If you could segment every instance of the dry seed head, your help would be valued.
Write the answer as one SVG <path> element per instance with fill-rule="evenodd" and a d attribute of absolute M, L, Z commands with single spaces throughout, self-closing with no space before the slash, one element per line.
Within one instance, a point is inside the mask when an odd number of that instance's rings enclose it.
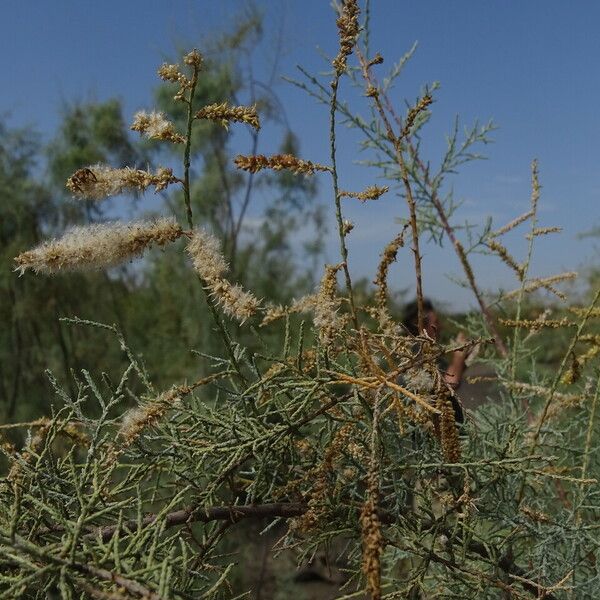
<path fill-rule="evenodd" d="M 542 398 L 547 398 L 552 397 L 555 401 L 554 405 L 549 410 L 547 414 L 547 418 L 554 418 L 564 410 L 575 407 L 580 405 L 584 399 L 583 395 L 561 393 L 553 390 L 547 387 L 539 386 L 522 382 L 512 382 L 504 381 L 504 385 L 509 388 L 518 392 L 525 394 L 529 397 L 532 395 L 536 395 Z"/>
<path fill-rule="evenodd" d="M 392 263 L 396 261 L 398 249 L 404 245 L 404 239 L 405 227 L 385 248 L 381 256 L 381 260 L 378 266 L 377 274 L 374 283 L 377 287 L 376 298 L 379 309 L 385 309 L 387 304 L 387 280 L 389 268 Z"/>
<path fill-rule="evenodd" d="M 341 269 L 342 263 L 335 265 L 326 265 L 314 306 L 314 323 L 320 330 L 321 339 L 326 343 L 330 343 L 336 330 L 340 328 L 342 324 L 342 320 L 338 313 L 341 304 L 341 300 L 337 295 L 337 272 Z"/>
<path fill-rule="evenodd" d="M 206 282 L 211 294 L 226 314 L 242 323 L 255 314 L 260 306 L 260 302 L 252 293 L 245 290 L 238 284 L 232 284 L 225 279 L 217 279 Z"/>
<path fill-rule="evenodd" d="M 531 233 L 527 234 L 526 238 L 529 240 L 535 237 L 549 234 L 554 233 L 559 233 L 562 231 L 562 227 L 553 226 L 555 227 L 548 227 L 534 228 Z"/>
<path fill-rule="evenodd" d="M 313 311 L 316 305 L 317 301 L 317 294 L 309 294 L 297 299 L 294 299 L 291 306 L 291 310 L 298 313 L 307 312 Z"/>
<path fill-rule="evenodd" d="M 348 235 L 352 230 L 354 228 L 354 224 L 351 220 L 344 219 L 342 225 L 342 232 L 344 236 Z"/>
<path fill-rule="evenodd" d="M 588 318 L 596 318 L 600 317 L 600 307 L 596 307 L 591 309 L 587 308 L 577 307 L 570 307 L 567 309 L 580 317 L 583 317 L 588 314 Z"/>
<path fill-rule="evenodd" d="M 546 514 L 542 512 L 532 508 L 525 505 L 522 505 L 519 510 L 521 512 L 532 520 L 541 523 L 550 523 L 551 519 Z"/>
<path fill-rule="evenodd" d="M 371 84 L 370 84 L 366 86 L 365 95 L 366 97 L 375 98 L 377 97 L 379 93 L 377 87 Z"/>
<path fill-rule="evenodd" d="M 404 375 L 407 387 L 419 394 L 425 396 L 429 395 L 434 391 L 436 384 L 436 374 L 432 366 L 428 364 L 426 364 L 421 367 L 408 369 Z"/>
<path fill-rule="evenodd" d="M 422 112 L 426 110 L 429 105 L 433 102 L 433 100 L 430 94 L 426 94 L 421 98 L 419 99 L 416 105 L 409 110 L 407 117 L 405 121 L 404 126 L 401 133 L 401 137 L 406 137 L 410 132 L 414 125 L 417 118 Z"/>
<path fill-rule="evenodd" d="M 177 93 L 174 97 L 174 100 L 184 100 L 185 96 L 185 91 L 192 87 L 192 82 L 182 73 L 181 73 L 179 65 L 164 63 L 158 70 L 159 77 L 165 81 L 176 83 L 178 83 L 180 87 Z"/>
<path fill-rule="evenodd" d="M 541 186 L 539 183 L 538 160 L 532 161 L 531 170 L 532 189 L 531 198 L 531 211 L 535 214 L 540 196 Z"/>
<path fill-rule="evenodd" d="M 85 227 L 74 227 L 61 238 L 45 242 L 36 248 L 25 252 L 14 258 L 21 275 L 29 268 L 38 273 L 54 273 L 66 271 L 107 268 L 142 254 L 146 248 L 155 245 L 162 246 L 174 241 L 182 235 L 182 228 L 172 219 L 162 218 L 152 222 L 140 222 L 127 224 L 119 223 L 97 224 Z"/>
<path fill-rule="evenodd" d="M 581 376 L 581 372 L 587 363 L 600 353 L 600 346 L 596 341 L 595 344 L 582 354 L 578 356 L 573 354 L 571 366 L 569 370 L 564 375 L 561 380 L 562 383 L 568 385 L 575 383 Z"/>
<path fill-rule="evenodd" d="M 378 600 L 381 596 L 381 587 L 380 560 L 383 549 L 383 538 L 381 532 L 381 524 L 377 513 L 377 509 L 374 500 L 369 498 L 363 506 L 360 516 L 360 522 L 362 533 L 363 552 L 362 563 L 362 569 L 367 581 L 367 586 L 372 600 Z"/>
<path fill-rule="evenodd" d="M 576 272 L 565 272 L 563 273 L 544 278 L 540 278 L 531 280 L 524 286 L 523 291 L 529 293 L 541 288 L 544 288 L 555 293 L 557 291 L 551 286 L 555 283 L 574 279 L 578 276 Z M 505 294 L 503 298 L 509 299 L 520 294 L 521 289 L 515 289 Z"/>
<path fill-rule="evenodd" d="M 232 106 L 226 102 L 212 104 L 203 108 L 195 114 L 195 119 L 206 119 L 216 121 L 226 128 L 230 122 L 241 122 L 246 123 L 258 130 L 260 129 L 260 123 L 256 108 L 256 104 L 250 107 L 242 106 Z"/>
<path fill-rule="evenodd" d="M 234 159 L 235 164 L 239 169 L 254 173 L 264 169 L 271 169 L 277 171 L 284 170 L 289 170 L 296 174 L 312 175 L 317 171 L 330 171 L 330 167 L 309 161 L 300 159 L 290 154 L 278 154 L 268 157 L 261 155 L 251 155 L 249 156 L 239 155 Z"/>
<path fill-rule="evenodd" d="M 15 460 L 6 478 L 7 481 L 15 485 L 21 483 L 23 476 L 23 463 L 28 464 L 32 461 L 45 442 L 52 425 L 52 421 L 44 418 L 44 422 L 41 424 L 25 450 L 20 454 L 20 460 Z"/>
<path fill-rule="evenodd" d="M 126 168 L 114 169 L 104 165 L 97 165 L 77 170 L 66 182 L 66 186 L 76 197 L 94 200 L 101 200 L 105 198 L 127 192 L 141 192 L 154 185 L 155 192 L 162 191 L 169 185 L 178 181 L 171 169 L 162 167 L 154 173 L 148 171 Z"/>
<path fill-rule="evenodd" d="M 221 253 L 219 240 L 209 233 L 199 230 L 194 231 L 186 249 L 198 274 L 202 278 L 210 293 L 218 303 L 226 314 L 242 322 L 255 314 L 261 304 L 251 293 L 246 291 L 240 285 L 233 285 L 223 277 L 228 268 L 227 262 Z"/>
<path fill-rule="evenodd" d="M 455 248 L 463 267 L 468 281 L 475 281 L 475 277 L 463 246 L 460 241 L 456 240 L 455 243 Z"/>
<path fill-rule="evenodd" d="M 195 68 L 200 69 L 203 67 L 203 58 L 201 54 L 195 49 L 184 56 L 184 63 Z"/>
<path fill-rule="evenodd" d="M 176 83 L 181 81 L 181 77 L 185 77 L 180 71 L 179 65 L 165 63 L 158 69 L 157 73 L 162 80 Z"/>
<path fill-rule="evenodd" d="M 385 61 L 383 57 L 378 51 L 375 56 L 368 62 L 368 66 L 370 67 L 376 65 L 381 64 Z"/>
<path fill-rule="evenodd" d="M 222 254 L 219 240 L 213 235 L 208 232 L 201 230 L 195 230 L 186 248 L 187 252 L 191 258 L 194 268 L 203 280 L 209 281 L 221 278 L 228 271 L 228 265 Z"/>
<path fill-rule="evenodd" d="M 459 462 L 461 457 L 461 449 L 459 436 L 455 419 L 455 412 L 449 394 L 443 391 L 438 397 L 437 407 L 441 410 L 442 414 L 440 420 L 440 442 L 445 460 L 451 463 Z"/>
<path fill-rule="evenodd" d="M 533 211 L 531 210 L 519 216 L 504 226 L 494 232 L 490 234 L 490 237 L 498 237 L 510 231 L 533 216 Z"/>
<path fill-rule="evenodd" d="M 340 44 L 340 48 L 337 56 L 333 61 L 333 65 L 338 76 L 342 74 L 346 69 L 347 63 L 347 58 L 352 52 L 359 33 L 359 21 L 358 23 L 359 9 L 357 0 L 345 0 L 342 7 L 340 15 L 336 22 L 338 28 Z"/>
<path fill-rule="evenodd" d="M 547 319 L 525 320 L 501 319 L 498 321 L 502 324 L 509 327 L 520 327 L 531 330 L 536 330 L 544 328 L 558 328 L 571 326 L 575 326 L 577 324 L 564 317 L 563 319 Z"/>
<path fill-rule="evenodd" d="M 285 317 L 290 311 L 280 304 L 281 305 L 271 305 L 267 306 L 266 311 L 262 320 L 259 327 L 263 327 L 279 319 Z"/>
<path fill-rule="evenodd" d="M 488 247 L 500 257 L 505 264 L 515 271 L 519 280 L 522 281 L 525 274 L 525 269 L 523 265 L 517 263 L 516 261 L 503 245 L 493 239 L 492 239 L 487 242 Z"/>
<path fill-rule="evenodd" d="M 122 439 L 122 444 L 126 447 L 130 445 L 137 439 L 144 429 L 157 424 L 163 416 L 181 400 L 180 390 L 177 387 L 167 392 L 161 394 L 153 400 L 130 410 L 123 417 L 118 434 Z"/>
<path fill-rule="evenodd" d="M 134 121 L 130 129 L 136 131 L 150 139 L 164 140 L 176 143 L 185 143 L 185 137 L 176 132 L 175 125 L 170 121 L 166 117 L 162 112 L 153 111 L 148 113 L 145 111 L 140 111 L 134 115 Z"/>
<path fill-rule="evenodd" d="M 191 258 L 195 269 L 204 282 L 211 295 L 221 307 L 225 313 L 241 322 L 243 322 L 256 313 L 260 305 L 260 300 L 237 284 L 232 284 L 222 277 L 228 271 L 228 266 L 220 250 L 220 244 L 217 238 L 208 232 L 195 230 L 192 235 L 186 249 Z"/>
<path fill-rule="evenodd" d="M 316 526 L 325 515 L 325 500 L 330 484 L 330 478 L 335 469 L 337 461 L 343 449 L 347 448 L 352 438 L 354 423 L 346 423 L 337 430 L 325 452 L 322 462 L 317 466 L 307 472 L 304 479 L 311 487 L 309 492 L 308 509 L 294 524 L 295 529 L 304 532 L 308 532 Z"/>
<path fill-rule="evenodd" d="M 363 192 L 355 192 L 341 191 L 339 195 L 342 197 L 349 197 L 356 198 L 364 202 L 370 200 L 375 200 L 377 199 L 389 191 L 389 186 L 378 186 L 374 185 L 367 187 Z"/>

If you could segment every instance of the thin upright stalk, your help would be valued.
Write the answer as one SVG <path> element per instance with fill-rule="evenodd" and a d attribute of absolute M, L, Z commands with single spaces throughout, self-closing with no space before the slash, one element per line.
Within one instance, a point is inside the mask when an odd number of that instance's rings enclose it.
<path fill-rule="evenodd" d="M 523 265 L 523 273 L 517 301 L 516 316 L 515 315 L 516 326 L 514 329 L 513 337 L 510 378 L 513 383 L 516 379 L 516 365 L 518 352 L 520 328 L 519 323 L 521 318 L 523 299 L 525 294 L 526 278 L 531 262 L 535 237 L 534 233 L 537 223 L 537 208 L 539 196 L 538 162 L 534 160 L 531 167 L 532 171 L 531 220 L 531 226 L 528 244 L 527 256 Z"/>
<path fill-rule="evenodd" d="M 330 150 L 331 170 L 336 211 L 336 217 L 343 268 L 353 324 L 356 329 L 359 327 L 354 300 L 351 278 L 348 265 L 348 253 L 345 238 L 338 179 L 336 153 L 336 123 L 337 95 L 339 84 L 340 75 L 336 73 L 331 84 L 332 92 L 330 106 Z"/>
<path fill-rule="evenodd" d="M 184 198 L 186 209 L 187 222 L 190 229 L 193 229 L 193 218 L 191 205 L 190 184 L 191 147 L 192 137 L 192 129 L 194 117 L 193 114 L 193 102 L 198 80 L 199 65 L 194 64 L 189 97 L 186 101 L 188 106 L 187 115 L 187 122 L 186 139 L 184 153 Z"/>
<path fill-rule="evenodd" d="M 193 123 L 194 119 L 193 106 L 193 102 L 197 85 L 200 66 L 194 63 L 189 96 L 186 100 L 188 106 L 187 115 L 186 140 L 184 151 L 184 176 L 183 185 L 184 201 L 186 209 L 186 216 L 189 229 L 194 230 L 193 214 L 191 204 L 190 168 L 191 164 L 191 150 Z M 229 356 L 236 371 L 242 380 L 246 380 L 234 352 L 231 338 L 224 324 L 219 316 L 215 302 L 207 291 L 204 281 L 200 278 L 205 295 L 206 301 L 214 321 L 218 328 L 224 341 Z"/>

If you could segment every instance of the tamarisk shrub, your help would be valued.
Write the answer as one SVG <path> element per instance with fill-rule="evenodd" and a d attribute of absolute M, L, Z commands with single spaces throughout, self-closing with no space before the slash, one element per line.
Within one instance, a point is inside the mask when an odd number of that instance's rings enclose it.
<path fill-rule="evenodd" d="M 152 172 L 92 165 L 75 173 L 66 184 L 75 197 L 97 201 L 116 193 L 182 186 L 186 223 L 163 218 L 150 222 L 102 224 L 74 229 L 16 257 L 16 271 L 58 275 L 76 269 L 102 269 L 139 256 L 149 247 L 179 244 L 190 259 L 190 276 L 197 276 L 226 349 L 224 356 L 203 356 L 210 375 L 160 391 L 151 383 L 140 360 L 116 327 L 72 318 L 71 325 L 96 327 L 114 337 L 128 359 L 119 382 L 85 372 L 77 376 L 77 394 L 68 394 L 53 381 L 58 403 L 46 419 L 17 425 L 30 431 L 23 449 L 1 446 L 9 466 L 0 484 L 0 598 L 195 598 L 244 597 L 235 582 L 250 565 L 246 554 L 225 552 L 241 521 L 260 521 L 273 553 L 293 547 L 302 561 L 335 546 L 345 548 L 335 559 L 344 576 L 338 595 L 342 598 L 573 598 L 596 597 L 600 592 L 597 569 L 599 496 L 596 410 L 600 393 L 597 361 L 599 338 L 592 323 L 600 316 L 597 292 L 589 307 L 571 306 L 567 316 L 523 318 L 526 295 L 542 288 L 565 300 L 559 285 L 573 273 L 536 278 L 529 273 L 536 238 L 558 231 L 538 224 L 538 164 L 533 163 L 531 208 L 510 223 L 495 230 L 488 226 L 468 240 L 453 224 L 454 205 L 442 189 L 455 168 L 476 156 L 473 147 L 487 141 L 492 125 L 469 129 L 463 141 L 455 128 L 437 174 L 422 155 L 417 136 L 428 120 L 436 86 L 425 91 L 402 117 L 387 94 L 403 63 L 380 83 L 381 54 L 368 55 L 358 1 L 346 0 L 338 10 L 339 49 L 325 81 L 303 71 L 297 85 L 328 107 L 330 162 L 324 165 L 287 154 L 240 156 L 234 162 L 242 171 L 283 170 L 331 182 L 341 262 L 326 267 L 316 292 L 286 305 L 271 305 L 230 280 L 218 240 L 195 219 L 190 201 L 190 148 L 197 121 L 210 119 L 224 126 L 261 127 L 256 107 L 231 105 L 227 99 L 194 112 L 191 102 L 205 63 L 195 49 L 180 64 L 165 64 L 157 71 L 188 110 L 187 129 L 181 132 L 160 112 L 139 112 L 131 128 L 157 143 L 173 143 L 182 149 L 181 173 L 162 168 Z M 466 342 L 443 344 L 426 334 L 420 244 L 425 233 L 451 244 L 480 310 L 466 322 Z M 350 274 L 347 240 L 355 226 L 344 218 L 344 202 L 375 201 L 392 189 L 406 203 L 407 217 L 396 237 L 382 251 L 373 303 L 359 304 Z M 447 355 L 477 347 L 496 373 L 494 397 L 463 424 L 456 423 L 452 389 L 445 381 L 441 360 Z M 336 152 L 336 134 L 340 119 L 360 131 L 388 185 L 345 191 Z M 389 312 L 387 291 L 390 265 L 399 257 L 411 254 L 419 310 L 417 335 L 410 334 Z M 499 257 L 516 276 L 516 289 L 490 297 L 478 285 L 470 257 L 475 250 Z M 551 374 L 539 370 L 536 360 L 536 337 L 542 329 L 570 332 L 563 359 Z M 252 330 L 259 340 L 265 328 L 282 327 L 283 344 L 254 351 L 240 344 L 232 332 L 231 319 Z M 507 232 L 529 223 L 526 258 L 515 258 L 501 241 Z M 369 119 L 353 112 L 339 97 L 346 85 L 368 103 Z M 145 392 L 132 393 L 134 379 Z"/>

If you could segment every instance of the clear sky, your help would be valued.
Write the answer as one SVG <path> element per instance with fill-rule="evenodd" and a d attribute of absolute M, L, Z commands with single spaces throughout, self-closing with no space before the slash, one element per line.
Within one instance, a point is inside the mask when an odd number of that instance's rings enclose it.
<path fill-rule="evenodd" d="M 489 160 L 466 166 L 454 180 L 455 197 L 465 200 L 459 218 L 480 222 L 489 214 L 499 226 L 528 208 L 530 160 L 538 157 L 543 187 L 541 225 L 561 225 L 565 233 L 539 241 L 534 259 L 535 272 L 541 276 L 593 264 L 600 255 L 595 240 L 577 240 L 577 235 L 600 224 L 600 115 L 600 35 L 600 3 L 593 0 L 566 2 L 562 0 L 505 0 L 498 2 L 475 0 L 372 0 L 372 49 L 381 51 L 390 66 L 418 40 L 418 50 L 398 83 L 396 99 L 415 99 L 424 83 L 440 81 L 427 138 L 433 164 L 439 159 L 445 137 L 457 113 L 465 124 L 492 118 L 499 128 L 493 135 L 495 143 L 484 148 Z M 203 37 L 225 25 L 247 5 L 242 0 L 70 0 L 2 2 L 0 69 L 3 79 L 0 112 L 9 113 L 13 125 L 31 124 L 48 140 L 59 121 L 61 105 L 67 100 L 122 98 L 127 119 L 139 108 L 151 108 L 156 67 L 182 43 L 201 46 Z M 335 20 L 328 0 L 257 0 L 254 4 L 265 12 L 266 40 L 257 56 L 259 71 L 272 65 L 277 31 L 283 31 L 280 75 L 296 76 L 297 63 L 316 73 L 327 68 L 320 52 L 336 52 Z M 396 217 L 407 214 L 401 200 L 390 194 L 376 205 L 350 205 L 348 216 L 358 224 L 351 236 L 351 268 L 356 275 L 373 275 L 379 252 L 397 231 Z M 299 134 L 304 157 L 327 161 L 326 110 L 286 83 L 276 84 L 292 128 Z M 425 293 L 458 308 L 471 303 L 469 294 L 449 282 L 445 275 L 460 275 L 459 267 L 449 249 L 424 248 Z M 353 138 L 341 133 L 342 188 L 359 190 L 374 182 L 371 173 L 351 163 L 359 157 Z M 484 286 L 514 288 L 511 274 L 498 260 L 476 260 L 477 271 Z M 411 286 L 410 254 L 405 250 L 392 274 L 396 288 Z M 266 135 L 259 150 L 266 153 L 277 150 L 277 140 Z M 337 240 L 332 226 L 327 258 L 336 260 Z M 324 202 L 332 203 L 326 179 L 319 190 Z M 513 237 L 517 256 L 523 246 Z"/>

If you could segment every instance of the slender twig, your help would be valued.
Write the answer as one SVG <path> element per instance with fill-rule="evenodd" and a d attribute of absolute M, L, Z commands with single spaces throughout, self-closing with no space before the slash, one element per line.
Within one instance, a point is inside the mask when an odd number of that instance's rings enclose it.
<path fill-rule="evenodd" d="M 190 507 L 168 513 L 163 521 L 163 527 L 167 528 L 181 525 L 192 522 L 199 522 L 224 521 L 232 523 L 245 519 L 280 518 L 286 519 L 300 516 L 308 510 L 308 505 L 300 503 L 285 503 L 279 503 L 239 506 Z M 144 528 L 156 523 L 157 517 L 154 513 L 143 516 L 141 522 L 136 519 L 124 522 L 119 526 L 109 526 L 97 528 L 95 535 L 100 535 L 104 543 L 110 541 L 117 532 L 137 532 L 140 526 Z M 503 556 L 496 563 L 497 567 L 506 573 L 517 576 L 520 584 L 528 591 L 536 595 L 545 592 L 545 588 L 540 585 L 536 585 L 524 579 L 526 572 L 507 556 Z M 467 549 L 484 559 L 494 561 L 493 557 L 498 554 L 491 545 L 481 543 L 471 539 L 467 543 Z M 396 523 L 400 518 L 382 509 L 377 510 L 381 523 L 390 524 Z M 447 529 L 439 532 L 447 536 L 449 540 L 455 539 L 458 545 L 463 545 L 463 540 L 458 538 L 458 531 Z M 104 579 L 108 577 L 109 571 L 89 567 L 87 572 Z M 546 593 L 545 598 L 550 600 L 555 597 Z M 127 585 L 138 584 L 129 580 Z M 428 528 L 425 523 L 424 529 Z"/>
<path fill-rule="evenodd" d="M 518 324 L 514 327 L 510 378 L 513 384 L 516 379 L 516 366 L 518 355 L 519 344 L 520 324 L 524 298 L 526 290 L 526 279 L 531 263 L 535 237 L 533 234 L 537 224 L 537 210 L 539 195 L 538 162 L 534 160 L 531 167 L 532 182 L 531 205 L 531 217 L 530 234 L 528 237 L 528 244 L 527 255 L 523 265 L 523 273 L 520 288 L 518 294 L 515 320 Z M 528 402 L 524 400 L 526 410 L 529 410 Z"/>
<path fill-rule="evenodd" d="M 348 252 L 345 239 L 344 226 L 341 207 L 341 200 L 339 188 L 337 167 L 336 136 L 336 122 L 337 98 L 340 76 L 337 71 L 331 83 L 331 87 L 332 91 L 330 105 L 330 147 L 331 169 L 334 196 L 336 211 L 336 217 L 341 255 L 343 263 L 343 268 L 352 320 L 355 328 L 359 328 L 348 262 Z"/>
<path fill-rule="evenodd" d="M 508 356 L 508 351 L 498 331 L 495 321 L 479 287 L 476 281 L 472 267 L 463 246 L 457 237 L 454 229 L 450 223 L 445 210 L 437 192 L 434 187 L 430 177 L 428 168 L 419 157 L 415 148 L 410 141 L 409 146 L 413 160 L 421 172 L 426 186 L 430 190 L 429 194 L 429 198 L 437 213 L 441 224 L 448 238 L 452 244 L 466 276 L 468 284 L 472 291 L 476 299 L 488 327 L 494 339 L 494 343 L 501 356 L 505 358 Z"/>
<path fill-rule="evenodd" d="M 494 338 L 494 342 L 501 356 L 506 357 L 508 352 L 498 331 L 494 320 L 475 279 L 472 268 L 462 245 L 457 239 L 454 228 L 450 224 L 448 217 L 431 179 L 428 167 L 420 158 L 410 138 L 410 133 L 404 136 L 413 162 L 421 172 L 425 186 L 429 191 L 428 196 L 438 215 L 442 226 L 453 246 L 465 273 L 469 285 L 477 301 L 488 327 Z M 401 129 L 403 129 L 402 121 L 396 114 L 386 92 L 378 87 L 373 80 L 368 64 L 362 55 L 357 51 L 362 66 L 368 76 L 369 89 L 374 93 L 378 111 L 382 117 L 388 136 L 396 151 L 396 157 L 399 152 L 405 167 L 398 160 L 401 171 L 401 177 L 406 190 L 408 182 L 404 178 L 408 173 L 402 151 L 401 141 L 393 142 L 397 138 L 386 114 L 386 109 Z M 411 228 L 414 240 L 413 216 L 411 213 Z M 413 245 L 413 252 L 418 251 L 418 246 Z M 411 202 L 407 194 L 407 200 L 410 208 Z M 415 253 L 415 268 L 418 261 Z M 390 136 L 390 129 L 394 139 Z M 418 325 L 421 331 L 421 324 Z M 417 301 L 419 297 L 417 292 Z"/>
<path fill-rule="evenodd" d="M 396 160 L 400 169 L 400 176 L 404 187 L 406 201 L 409 209 L 412 240 L 412 249 L 414 260 L 418 317 L 418 330 L 420 334 L 423 330 L 425 322 L 424 317 L 422 279 L 421 256 L 419 246 L 419 235 L 416 211 L 416 204 L 409 178 L 409 174 L 404 154 L 402 142 L 402 135 L 396 135 L 382 102 L 379 89 L 370 72 L 370 66 L 361 51 L 357 48 L 356 52 L 362 68 L 363 77 L 367 86 L 367 95 L 373 99 L 375 106 L 384 126 L 388 138 L 394 147 Z"/>
<path fill-rule="evenodd" d="M 199 64 L 194 64 L 189 96 L 186 100 L 187 106 L 187 132 L 184 153 L 184 180 L 183 187 L 187 221 L 190 229 L 194 229 L 193 218 L 191 203 L 190 182 L 191 149 L 192 139 L 192 127 L 194 119 L 193 106 L 193 102 L 198 80 Z"/>

